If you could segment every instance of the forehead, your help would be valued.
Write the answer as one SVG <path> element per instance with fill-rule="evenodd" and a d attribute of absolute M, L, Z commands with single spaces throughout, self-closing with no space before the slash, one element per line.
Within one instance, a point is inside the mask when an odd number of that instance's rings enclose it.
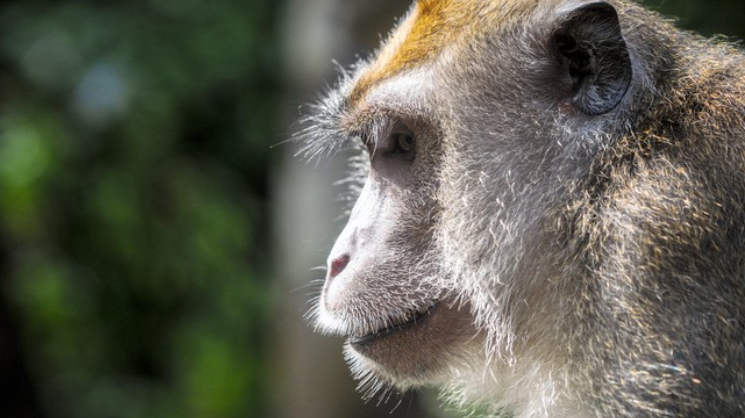
<path fill-rule="evenodd" d="M 457 48 L 465 41 L 474 39 L 488 31 L 496 31 L 512 22 L 534 9 L 539 0 L 420 0 L 414 4 L 408 15 L 389 38 L 372 63 L 362 70 L 351 90 L 348 103 L 354 106 L 363 100 L 373 87 L 382 82 L 405 72 L 429 66 L 448 48 Z"/>

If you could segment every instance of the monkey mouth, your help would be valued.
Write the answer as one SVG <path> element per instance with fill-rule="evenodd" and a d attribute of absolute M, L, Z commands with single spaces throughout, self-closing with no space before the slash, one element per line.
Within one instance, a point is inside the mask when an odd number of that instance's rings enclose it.
<path fill-rule="evenodd" d="M 421 309 L 412 309 L 408 311 L 394 322 L 384 327 L 363 336 L 350 336 L 349 343 L 354 346 L 363 346 L 368 345 L 382 338 L 401 333 L 407 330 L 424 324 L 436 308 L 438 302 L 434 301 L 429 307 Z"/>

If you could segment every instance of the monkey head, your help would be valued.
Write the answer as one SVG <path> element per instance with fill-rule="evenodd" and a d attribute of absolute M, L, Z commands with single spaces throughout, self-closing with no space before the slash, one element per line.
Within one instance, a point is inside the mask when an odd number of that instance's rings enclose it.
<path fill-rule="evenodd" d="M 632 305 L 641 312 L 655 312 L 652 300 L 628 299 L 639 276 L 653 283 L 660 277 L 640 276 L 619 270 L 630 260 L 640 261 L 661 247 L 629 256 L 625 250 L 664 240 L 638 233 L 636 244 L 624 244 L 640 204 L 618 190 L 631 183 L 654 198 L 653 187 L 627 180 L 651 166 L 646 160 L 674 127 L 688 123 L 675 113 L 679 95 L 671 93 L 672 64 L 685 54 L 670 47 L 682 39 L 705 50 L 702 40 L 676 31 L 658 16 L 628 1 L 544 0 L 418 0 L 377 53 L 348 71 L 306 119 L 306 153 L 315 155 L 350 145 L 362 156 L 353 160 L 354 177 L 362 187 L 345 227 L 328 257 L 328 272 L 314 316 L 319 330 L 346 337 L 346 356 L 363 387 L 372 391 L 392 385 L 402 389 L 424 385 L 440 385 L 471 399 L 519 406 L 519 411 L 542 410 L 552 405 L 592 403 L 583 394 L 602 391 L 602 384 L 586 383 L 601 374 L 594 364 L 612 364 L 621 336 L 610 324 Z M 638 352 L 629 358 L 662 357 L 659 341 L 645 334 Z M 656 328 L 634 315 L 629 336 Z M 618 383 L 630 375 L 619 370 L 595 381 Z M 657 258 L 638 270 L 647 273 L 662 265 L 680 266 Z M 668 180 L 688 171 L 670 168 Z M 653 218 L 660 220 L 674 212 L 660 210 Z M 667 206 L 649 203 L 653 210 Z M 670 321 L 661 312 L 658 321 Z"/>
<path fill-rule="evenodd" d="M 326 280 L 315 312 L 318 329 L 347 337 L 346 354 L 353 370 L 371 391 L 389 383 L 401 388 L 432 384 L 458 386 L 473 380 L 484 381 L 484 369 L 495 368 L 500 375 L 517 374 L 513 367 L 519 352 L 539 359 L 549 351 L 552 358 L 558 355 L 543 334 L 559 331 L 567 319 L 558 300 L 565 291 L 561 265 L 563 254 L 555 250 L 553 209 L 590 160 L 603 135 L 581 136 L 582 124 L 605 126 L 616 122 L 632 78 L 632 68 L 615 9 L 606 2 L 433 0 L 416 2 L 376 56 L 345 75 L 309 117 L 307 153 L 315 154 L 351 143 L 364 157 L 355 161 L 355 177 L 365 178 L 348 222 L 330 253 Z M 538 316 L 551 318 L 532 325 L 530 318 Z M 536 363 L 525 363 L 525 369 L 537 369 Z"/>

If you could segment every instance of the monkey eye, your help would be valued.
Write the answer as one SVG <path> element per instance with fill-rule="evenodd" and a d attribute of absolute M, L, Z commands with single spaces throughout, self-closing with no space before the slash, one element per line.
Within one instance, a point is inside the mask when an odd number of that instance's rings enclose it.
<path fill-rule="evenodd" d="M 414 150 L 415 143 L 415 139 L 413 135 L 405 133 L 394 133 L 392 136 L 393 149 L 392 149 L 391 153 L 396 154 L 408 154 Z"/>
<path fill-rule="evenodd" d="M 415 157 L 417 140 L 415 134 L 402 122 L 398 121 L 395 121 L 380 125 L 380 130 L 369 129 L 358 135 L 362 142 L 363 146 L 367 148 L 368 153 L 371 159 L 378 157 L 388 157 L 399 160 L 413 161 Z"/>

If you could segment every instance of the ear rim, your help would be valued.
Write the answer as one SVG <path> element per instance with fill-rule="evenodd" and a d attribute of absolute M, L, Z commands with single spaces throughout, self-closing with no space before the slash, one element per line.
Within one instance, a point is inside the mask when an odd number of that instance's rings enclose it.
<path fill-rule="evenodd" d="M 576 3 L 561 9 L 558 14 L 557 23 L 551 32 L 551 41 L 560 61 L 562 76 L 570 79 L 571 89 L 568 99 L 575 109 L 589 116 L 599 116 L 608 113 L 617 108 L 630 89 L 633 73 L 631 58 L 623 33 L 616 7 L 605 1 L 588 1 Z M 574 44 L 562 44 L 568 39 L 573 40 Z"/>

